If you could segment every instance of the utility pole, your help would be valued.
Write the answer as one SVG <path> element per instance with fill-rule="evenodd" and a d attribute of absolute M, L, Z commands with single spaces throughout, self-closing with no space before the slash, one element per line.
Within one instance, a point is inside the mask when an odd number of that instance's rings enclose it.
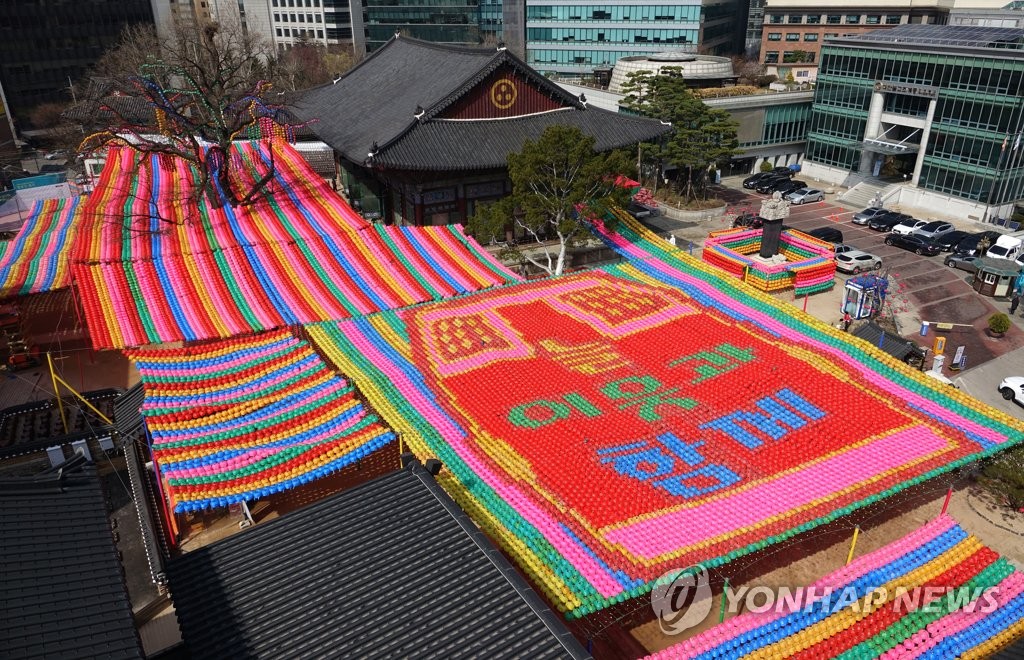
<path fill-rule="evenodd" d="M 69 83 L 68 89 L 70 90 L 74 104 L 77 105 L 77 99 L 73 83 L 69 75 L 67 79 Z"/>

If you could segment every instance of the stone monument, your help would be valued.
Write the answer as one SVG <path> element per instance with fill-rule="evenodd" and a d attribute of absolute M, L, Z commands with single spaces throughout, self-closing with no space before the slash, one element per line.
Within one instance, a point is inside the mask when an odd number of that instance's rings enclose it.
<path fill-rule="evenodd" d="M 781 192 L 774 192 L 770 199 L 763 200 L 759 215 L 763 220 L 762 235 L 759 256 L 766 259 L 773 257 L 778 253 L 783 222 L 790 215 L 790 202 L 782 199 Z"/>

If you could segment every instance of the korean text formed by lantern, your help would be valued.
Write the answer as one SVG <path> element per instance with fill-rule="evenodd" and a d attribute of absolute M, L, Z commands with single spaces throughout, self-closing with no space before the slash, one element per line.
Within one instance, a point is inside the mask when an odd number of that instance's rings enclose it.
<path fill-rule="evenodd" d="M 725 465 L 709 461 L 700 450 L 706 440 L 685 440 L 670 430 L 657 435 L 655 440 L 628 440 L 619 445 L 595 450 L 600 463 L 620 475 L 647 483 L 673 496 L 684 498 L 703 496 L 738 483 L 742 477 Z M 680 386 L 668 386 L 652 376 L 644 375 L 614 379 L 599 388 L 604 400 L 593 400 L 578 392 L 565 393 L 560 400 L 540 399 L 514 406 L 508 413 L 508 421 L 521 428 L 539 429 L 576 415 L 591 418 L 600 417 L 608 407 L 622 411 L 633 411 L 639 419 L 649 423 L 657 422 L 673 412 L 691 410 L 699 405 L 698 400 L 682 394 Z M 825 417 L 825 412 L 788 388 L 781 388 L 774 393 L 699 425 L 699 429 L 707 433 L 718 432 L 749 450 L 756 450 L 767 442 L 784 440 L 787 435 Z M 709 351 L 702 351 L 673 360 L 668 365 L 691 373 L 693 377 L 683 384 L 695 385 L 724 373 L 754 359 L 754 350 L 722 344 Z"/>

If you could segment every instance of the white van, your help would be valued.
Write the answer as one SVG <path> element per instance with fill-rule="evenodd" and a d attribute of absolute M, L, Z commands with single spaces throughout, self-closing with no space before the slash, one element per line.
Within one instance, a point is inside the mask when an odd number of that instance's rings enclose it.
<path fill-rule="evenodd" d="M 1017 258 L 1024 250 L 1024 242 L 1021 238 L 1005 235 L 999 237 L 994 245 L 990 246 L 986 253 L 985 257 L 1013 260 Z"/>

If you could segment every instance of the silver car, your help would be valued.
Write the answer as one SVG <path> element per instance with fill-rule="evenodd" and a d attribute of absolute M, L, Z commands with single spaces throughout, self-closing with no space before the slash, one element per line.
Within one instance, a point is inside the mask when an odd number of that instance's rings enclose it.
<path fill-rule="evenodd" d="M 880 257 L 858 250 L 854 249 L 835 255 L 836 269 L 843 272 L 847 272 L 857 274 L 866 271 L 873 270 L 877 270 L 881 268 L 882 261 Z"/>
<path fill-rule="evenodd" d="M 936 220 L 937 221 L 931 221 L 916 229 L 914 233 L 925 238 L 933 239 L 955 230 L 950 223 Z"/>
<path fill-rule="evenodd" d="M 824 201 L 824 192 L 820 190 L 811 188 L 801 188 L 785 195 L 784 198 L 797 205 L 812 202 L 820 202 Z"/>
<path fill-rule="evenodd" d="M 971 273 L 976 273 L 978 268 L 977 262 L 981 257 L 968 255 L 954 254 L 945 258 L 943 263 L 948 267 L 964 270 Z"/>
<path fill-rule="evenodd" d="M 879 207 L 869 207 L 855 214 L 852 219 L 852 223 L 860 225 L 867 225 L 873 218 L 886 212 L 886 209 Z"/>

